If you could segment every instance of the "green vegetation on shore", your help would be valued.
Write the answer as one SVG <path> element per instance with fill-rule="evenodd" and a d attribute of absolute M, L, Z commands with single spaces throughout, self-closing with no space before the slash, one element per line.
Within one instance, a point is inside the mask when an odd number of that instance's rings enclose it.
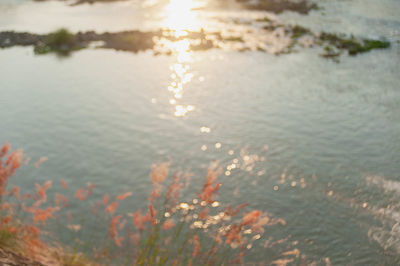
<path fill-rule="evenodd" d="M 384 49 L 390 47 L 390 42 L 378 40 L 362 39 L 364 40 L 357 40 L 352 36 L 349 38 L 335 34 L 328 33 L 322 32 L 319 37 L 320 40 L 325 42 L 339 49 L 348 51 L 348 55 L 356 55 L 359 53 L 363 53 L 371 51 L 373 49 Z"/>
<path fill-rule="evenodd" d="M 285 11 L 289 11 L 296 12 L 302 14 L 308 14 L 312 10 L 318 10 L 319 8 L 317 4 L 306 0 L 300 0 L 296 1 L 290 0 L 261 0 L 256 2 L 249 0 L 236 0 L 243 4 L 246 8 L 256 10 L 261 10 L 275 13 L 279 14 Z"/>
<path fill-rule="evenodd" d="M 294 25 L 296 26 L 292 27 L 292 33 L 291 37 L 294 39 L 300 38 L 301 37 L 307 34 L 311 34 L 311 31 L 308 29 L 299 25 Z"/>
<path fill-rule="evenodd" d="M 33 51 L 37 54 L 46 54 L 50 52 L 54 52 L 60 55 L 68 55 L 72 51 L 76 51 L 85 47 L 79 45 L 76 41 L 76 35 L 73 34 L 66 29 L 62 28 L 58 30 L 47 35 L 43 40 L 43 42 L 36 44 Z"/>
<path fill-rule="evenodd" d="M 173 43 L 184 40 L 188 42 L 191 51 L 208 50 L 213 48 L 232 49 L 238 51 L 246 51 L 255 50 L 277 54 L 292 53 L 296 47 L 306 47 L 319 46 L 323 48 L 323 58 L 335 58 L 339 56 L 345 51 L 352 56 L 370 51 L 374 49 L 385 49 L 390 47 L 390 41 L 378 40 L 350 37 L 344 34 L 328 33 L 314 33 L 309 29 L 299 25 L 285 25 L 279 24 L 268 19 L 256 19 L 256 23 L 263 23 L 264 34 L 273 38 L 275 43 L 281 41 L 286 44 L 277 49 L 268 49 L 270 44 L 261 37 L 260 41 L 266 43 L 257 43 L 258 47 L 254 45 L 254 38 L 247 39 L 245 35 L 234 33 L 227 35 L 217 31 L 211 32 L 200 31 L 196 32 L 187 31 L 185 35 L 177 37 L 173 30 L 161 30 L 152 32 L 130 31 L 125 31 L 113 33 L 97 33 L 92 31 L 86 32 L 71 33 L 67 29 L 63 28 L 51 33 L 42 35 L 28 33 L 6 32 L 0 32 L 0 49 L 17 45 L 26 46 L 30 45 L 34 46 L 34 52 L 39 55 L 53 53 L 63 56 L 68 56 L 71 52 L 90 47 L 91 42 L 96 42 L 97 47 L 111 49 L 134 52 L 149 50 L 154 50 L 155 54 L 162 53 L 169 55 L 173 54 L 172 47 L 165 46 L 165 42 Z M 162 52 L 156 49 L 161 39 Z M 286 36 L 291 38 L 288 43 Z"/>
<path fill-rule="evenodd" d="M 344 34 L 340 34 L 330 33 L 323 32 L 319 34 L 314 33 L 309 29 L 299 25 L 294 25 L 296 26 L 291 27 L 291 38 L 294 40 L 290 48 L 293 48 L 295 45 L 302 37 L 307 36 L 313 39 L 313 43 L 318 45 L 324 47 L 324 53 L 321 55 L 326 58 L 334 58 L 341 55 L 342 51 L 347 51 L 350 56 L 354 56 L 360 53 L 365 53 L 370 51 L 374 49 L 385 49 L 390 47 L 390 42 L 381 40 L 365 39 L 357 39 L 353 36 L 348 37 Z"/>

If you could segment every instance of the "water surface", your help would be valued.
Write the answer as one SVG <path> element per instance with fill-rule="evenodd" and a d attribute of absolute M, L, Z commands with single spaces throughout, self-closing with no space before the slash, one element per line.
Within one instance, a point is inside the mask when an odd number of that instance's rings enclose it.
<path fill-rule="evenodd" d="M 153 163 L 170 160 L 174 169 L 190 170 L 195 176 L 193 182 L 200 184 L 210 162 L 218 159 L 225 170 L 222 176 L 221 201 L 232 203 L 249 202 L 253 208 L 258 208 L 286 221 L 286 225 L 272 226 L 260 241 L 267 248 L 255 248 L 253 256 L 269 262 L 282 257 L 283 252 L 298 248 L 307 261 L 322 264 L 326 256 L 335 265 L 394 265 L 400 263 L 399 197 L 400 189 L 400 128 L 399 51 L 397 30 L 400 23 L 394 12 L 400 9 L 397 1 L 367 1 L 374 9 L 361 8 L 363 1 L 324 1 L 325 10 L 305 16 L 288 13 L 281 15 L 278 19 L 322 29 L 389 38 L 393 42 L 390 49 L 372 52 L 354 57 L 343 56 L 338 64 L 320 57 L 316 49 L 307 49 L 288 55 L 276 56 L 260 52 L 239 52 L 215 50 L 204 52 L 190 52 L 178 45 L 176 55 L 155 57 L 151 51 L 135 54 L 98 49 L 80 51 L 67 58 L 59 58 L 53 55 L 35 56 L 30 48 L 13 48 L 0 51 L 0 119 L 1 123 L 0 140 L 11 142 L 14 147 L 21 147 L 34 160 L 46 155 L 49 160 L 37 169 L 25 166 L 14 181 L 26 188 L 49 179 L 57 181 L 64 178 L 74 189 L 91 180 L 103 190 L 119 193 L 129 188 L 135 194 L 131 201 L 135 208 L 144 206 L 150 186 L 148 174 Z M 0 5 L 0 29 L 46 32 L 62 24 L 74 30 L 119 30 L 154 26 L 154 17 L 147 18 L 142 6 L 136 1 L 103 5 L 70 7 L 58 2 L 38 3 L 10 1 Z M 25 9 L 49 12 L 49 17 L 39 19 L 37 24 L 27 23 L 27 18 L 35 20 L 35 12 L 22 16 Z M 286 239 L 282 245 L 270 245 L 278 239 Z M 51 19 L 62 11 L 60 20 Z M 117 19 L 109 10 L 115 10 L 119 15 Z M 174 25 L 178 31 L 182 22 Z M 221 11 L 221 16 L 230 16 Z"/>

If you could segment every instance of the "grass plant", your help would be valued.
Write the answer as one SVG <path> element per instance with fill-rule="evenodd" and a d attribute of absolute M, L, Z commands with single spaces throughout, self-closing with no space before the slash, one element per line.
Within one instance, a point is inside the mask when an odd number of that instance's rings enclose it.
<path fill-rule="evenodd" d="M 53 181 L 47 181 L 42 184 L 36 184 L 30 193 L 22 194 L 19 187 L 8 188 L 10 177 L 14 175 L 17 169 L 25 162 L 22 151 L 18 150 L 10 153 L 12 147 L 7 143 L 0 149 L 0 194 L 1 198 L 0 227 L 0 247 L 15 248 L 26 256 L 43 261 L 43 255 L 49 261 L 56 262 L 60 265 L 184 265 L 224 265 L 244 263 L 246 250 L 250 249 L 264 233 L 264 227 L 271 223 L 271 219 L 260 211 L 245 211 L 247 204 L 236 206 L 225 206 L 217 200 L 221 183 L 216 182 L 222 169 L 215 163 L 210 166 L 201 189 L 189 200 L 181 200 L 181 194 L 189 174 L 169 174 L 169 163 L 154 165 L 150 175 L 152 186 L 145 209 L 126 213 L 119 211 L 120 204 L 133 196 L 132 192 L 125 192 L 112 197 L 106 192 L 101 200 L 93 200 L 96 185 L 88 184 L 74 192 L 73 197 L 67 198 L 69 188 L 65 181 L 61 180 L 58 191 L 52 194 Z M 69 209 L 71 202 L 75 206 L 79 203 L 85 210 L 86 216 L 74 217 Z M 55 236 L 61 233 L 71 235 L 73 240 L 61 248 Z"/>

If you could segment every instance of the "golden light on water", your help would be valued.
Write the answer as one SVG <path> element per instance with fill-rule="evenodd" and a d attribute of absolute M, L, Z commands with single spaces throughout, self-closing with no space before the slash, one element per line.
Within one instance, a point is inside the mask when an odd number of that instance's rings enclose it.
<path fill-rule="evenodd" d="M 193 0 L 170 0 L 169 4 L 164 8 L 166 16 L 161 25 L 165 28 L 175 31 L 175 36 L 177 37 L 186 36 L 188 33 L 188 31 L 196 31 L 200 30 L 201 24 L 198 18 L 198 13 L 194 10 L 203 6 L 204 6 L 204 2 Z"/>
<path fill-rule="evenodd" d="M 174 114 L 176 117 L 180 117 L 185 116 L 189 112 L 194 110 L 195 108 L 193 105 L 180 103 L 183 97 L 184 89 L 184 85 L 190 82 L 194 75 L 190 71 L 190 66 L 189 64 L 192 60 L 192 54 L 190 50 L 190 44 L 188 40 L 184 39 L 177 41 L 167 41 L 165 44 L 173 53 L 176 57 L 176 62 L 170 66 L 171 74 L 171 81 L 167 88 L 172 95 L 172 98 L 168 100 L 170 104 L 175 106 Z"/>
<path fill-rule="evenodd" d="M 167 89 L 170 93 L 169 104 L 174 105 L 174 116 L 179 117 L 183 117 L 189 112 L 195 110 L 195 106 L 184 102 L 183 96 L 184 92 L 185 84 L 190 83 L 195 75 L 191 71 L 190 63 L 194 62 L 191 49 L 191 42 L 189 38 L 184 38 L 192 31 L 200 31 L 202 25 L 198 17 L 198 11 L 195 10 L 205 5 L 204 1 L 196 0 L 170 0 L 168 4 L 164 8 L 164 19 L 162 20 L 161 27 L 167 30 L 164 36 L 156 40 L 157 45 L 160 50 L 172 54 L 176 59 L 174 63 L 170 65 L 171 76 L 171 82 L 168 84 Z M 167 37 L 174 37 L 172 39 Z"/>
<path fill-rule="evenodd" d="M 175 106 L 174 115 L 178 117 L 185 116 L 189 112 L 194 110 L 196 108 L 192 105 L 182 104 L 178 102 L 183 99 L 184 85 L 192 81 L 193 75 L 190 71 L 190 65 L 188 64 L 192 59 L 190 49 L 190 45 L 188 41 L 184 39 L 179 41 L 169 43 L 170 48 L 173 50 L 176 57 L 176 63 L 170 66 L 171 74 L 171 82 L 168 86 L 168 91 L 174 96 L 169 101 L 170 104 Z"/>

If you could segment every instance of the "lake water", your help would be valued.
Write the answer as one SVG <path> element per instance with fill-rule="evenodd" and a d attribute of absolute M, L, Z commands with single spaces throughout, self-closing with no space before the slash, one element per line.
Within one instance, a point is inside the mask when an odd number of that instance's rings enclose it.
<path fill-rule="evenodd" d="M 211 161 L 219 160 L 225 172 L 221 177 L 221 201 L 231 203 L 249 202 L 252 208 L 260 209 L 286 221 L 286 226 L 279 225 L 268 228 L 261 242 L 266 248 L 256 248 L 253 255 L 268 262 L 278 259 L 283 252 L 297 248 L 309 263 L 324 264 L 324 258 L 329 257 L 333 265 L 396 265 L 400 263 L 400 36 L 400 2 L 396 0 L 319 1 L 324 9 L 305 16 L 287 12 L 276 17 L 280 20 L 303 25 L 318 30 L 352 33 L 357 36 L 378 38 L 384 37 L 391 41 L 391 49 L 374 51 L 354 57 L 343 56 L 338 63 L 320 57 L 318 49 L 305 49 L 293 54 L 277 56 L 260 52 L 242 52 L 215 50 L 197 52 L 182 51 L 172 56 L 155 56 L 150 51 L 137 54 L 98 49 L 81 50 L 64 59 L 53 55 L 35 56 L 32 47 L 0 50 L 0 142 L 10 141 L 14 148 L 20 147 L 35 161 L 44 155 L 49 159 L 37 169 L 25 165 L 13 181 L 28 190 L 36 182 L 65 179 L 75 189 L 89 181 L 98 185 L 101 191 L 110 191 L 115 194 L 128 190 L 134 193 L 130 202 L 136 208 L 144 206 L 151 185 L 148 176 L 152 163 L 170 161 L 173 169 L 194 172 L 193 182 L 200 184 Z M 169 24 L 164 1 L 153 6 L 136 1 L 71 7 L 59 2 L 4 1 L 0 2 L 0 30 L 47 32 L 64 25 L 74 31 L 82 30 L 115 31 L 130 29 L 152 29 L 175 24 Z M 264 15 L 260 12 L 212 9 L 198 12 L 196 22 L 216 26 L 215 17 L 238 18 Z M 285 238 L 283 245 L 270 243 Z"/>

